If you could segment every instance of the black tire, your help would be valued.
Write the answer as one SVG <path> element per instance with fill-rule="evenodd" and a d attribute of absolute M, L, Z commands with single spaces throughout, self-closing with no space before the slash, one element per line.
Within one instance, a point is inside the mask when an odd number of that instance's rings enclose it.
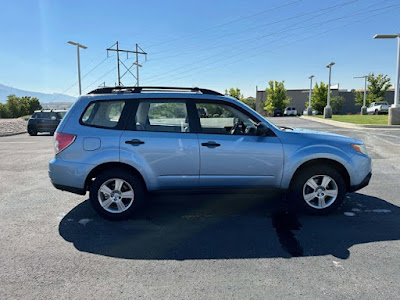
<path fill-rule="evenodd" d="M 99 174 L 91 185 L 89 190 L 90 192 L 90 197 L 89 197 L 91 204 L 94 209 L 98 214 L 106 219 L 113 221 L 118 221 L 128 219 L 132 217 L 137 209 L 144 203 L 145 197 L 145 188 L 143 184 L 141 179 L 137 176 L 125 170 L 115 169 L 110 169 L 103 172 Z M 102 185 L 113 179 L 121 179 L 128 183 L 133 190 L 134 194 L 133 202 L 130 204 L 129 208 L 122 212 L 110 212 L 103 208 L 98 197 L 99 191 Z M 113 202 L 109 207 L 111 209 L 112 205 L 118 206 Z M 130 188 L 124 182 L 125 188 Z M 121 190 L 123 189 L 121 186 Z"/>
<path fill-rule="evenodd" d="M 28 127 L 28 132 L 30 136 L 36 136 L 38 132 L 35 126 L 31 125 L 29 126 Z"/>
<path fill-rule="evenodd" d="M 379 114 L 378 110 L 375 110 L 374 114 L 377 115 Z"/>
<path fill-rule="evenodd" d="M 347 190 L 345 181 L 342 175 L 334 167 L 327 165 L 315 165 L 306 167 L 296 174 L 292 181 L 289 192 L 289 203 L 295 210 L 314 215 L 326 215 L 336 210 L 341 207 L 344 201 Z M 329 183 L 328 188 L 337 189 L 337 194 L 336 199 L 332 201 L 333 197 L 329 197 L 327 203 L 332 202 L 330 205 L 324 208 L 317 208 L 311 206 L 313 205 L 317 205 L 318 199 L 316 196 L 309 204 L 305 199 L 302 192 L 311 187 L 305 185 L 309 179 L 314 178 L 318 181 L 324 179 L 318 175 L 327 176 L 334 180 Z M 320 182 L 319 185 L 323 185 Z"/>

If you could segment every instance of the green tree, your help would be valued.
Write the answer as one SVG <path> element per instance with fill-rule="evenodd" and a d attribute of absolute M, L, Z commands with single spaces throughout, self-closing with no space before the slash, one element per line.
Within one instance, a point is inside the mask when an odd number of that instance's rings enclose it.
<path fill-rule="evenodd" d="M 324 107 L 325 107 L 327 103 L 328 85 L 323 83 L 324 82 L 320 82 L 320 84 L 316 83 L 313 89 L 313 92 L 311 102 L 313 109 L 314 109 L 319 113 L 323 113 Z"/>
<path fill-rule="evenodd" d="M 225 93 L 232 97 L 233 97 L 241 101 L 242 101 L 243 97 L 239 88 L 230 88 L 229 91 L 225 91 Z"/>
<path fill-rule="evenodd" d="M 244 98 L 243 94 L 241 94 L 241 90 L 238 88 L 230 88 L 228 92 L 228 90 L 225 90 L 225 94 L 235 98 L 241 101 L 250 107 L 254 109 L 255 109 L 255 98 L 252 97 Z"/>
<path fill-rule="evenodd" d="M 7 101 L 6 105 L 8 109 L 10 117 L 13 118 L 19 117 L 20 115 L 20 107 L 19 98 L 14 95 L 8 95 L 7 97 Z"/>
<path fill-rule="evenodd" d="M 0 103 L 0 118 L 9 118 L 10 116 L 7 105 Z"/>
<path fill-rule="evenodd" d="M 273 81 L 269 81 L 269 86 L 266 90 L 267 94 L 267 99 L 264 104 L 264 110 L 266 110 L 273 113 L 274 109 L 281 109 L 283 110 L 290 102 L 290 98 L 287 97 L 286 90 L 284 86 L 284 82 Z"/>
<path fill-rule="evenodd" d="M 242 101 L 243 102 L 250 107 L 255 110 L 256 108 L 256 99 L 253 97 L 249 97 L 247 98 L 243 98 Z"/>
<path fill-rule="evenodd" d="M 383 101 L 386 92 L 391 86 L 390 79 L 387 75 L 379 74 L 375 77 L 374 73 L 370 73 L 367 78 L 368 83 L 367 88 L 366 106 L 369 106 L 372 102 Z M 354 92 L 355 100 L 356 105 L 363 106 L 363 92 Z"/>
<path fill-rule="evenodd" d="M 343 96 L 336 96 L 331 98 L 331 105 L 333 114 L 340 114 L 341 110 L 343 106 L 344 100 L 345 100 Z"/>
<path fill-rule="evenodd" d="M 34 97 L 33 98 L 29 97 L 24 97 L 22 98 L 27 98 L 28 102 L 28 114 L 34 114 L 32 113 L 36 110 L 41 110 L 42 108 L 41 104 L 40 103 L 38 98 Z"/>
<path fill-rule="evenodd" d="M 8 95 L 7 98 L 7 103 L 1 105 L 0 110 L 0 118 L 17 118 L 26 115 L 30 115 L 36 110 L 42 109 L 39 100 L 36 98 L 32 98 L 28 96 L 18 97 L 14 95 Z"/>

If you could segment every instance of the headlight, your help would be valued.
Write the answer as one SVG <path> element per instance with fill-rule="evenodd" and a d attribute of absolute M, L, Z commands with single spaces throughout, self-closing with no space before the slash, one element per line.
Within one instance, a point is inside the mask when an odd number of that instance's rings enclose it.
<path fill-rule="evenodd" d="M 356 150 L 359 153 L 366 155 L 368 155 L 367 149 L 366 148 L 364 144 L 351 144 L 351 145 L 355 151 Z"/>

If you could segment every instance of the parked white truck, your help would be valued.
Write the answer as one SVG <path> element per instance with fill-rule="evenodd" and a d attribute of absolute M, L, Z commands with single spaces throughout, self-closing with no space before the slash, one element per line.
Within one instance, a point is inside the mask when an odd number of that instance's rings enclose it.
<path fill-rule="evenodd" d="M 368 108 L 367 109 L 367 113 L 370 114 L 378 115 L 379 114 L 386 114 L 388 113 L 389 105 L 386 101 L 383 101 L 379 102 L 372 102 Z"/>

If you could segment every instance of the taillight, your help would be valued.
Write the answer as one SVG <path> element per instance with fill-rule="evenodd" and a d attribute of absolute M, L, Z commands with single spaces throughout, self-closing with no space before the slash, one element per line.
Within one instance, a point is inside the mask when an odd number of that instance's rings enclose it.
<path fill-rule="evenodd" d="M 76 135 L 61 133 L 56 133 L 55 138 L 55 150 L 56 154 L 60 153 L 62 151 L 72 144 L 75 140 L 76 139 Z"/>

